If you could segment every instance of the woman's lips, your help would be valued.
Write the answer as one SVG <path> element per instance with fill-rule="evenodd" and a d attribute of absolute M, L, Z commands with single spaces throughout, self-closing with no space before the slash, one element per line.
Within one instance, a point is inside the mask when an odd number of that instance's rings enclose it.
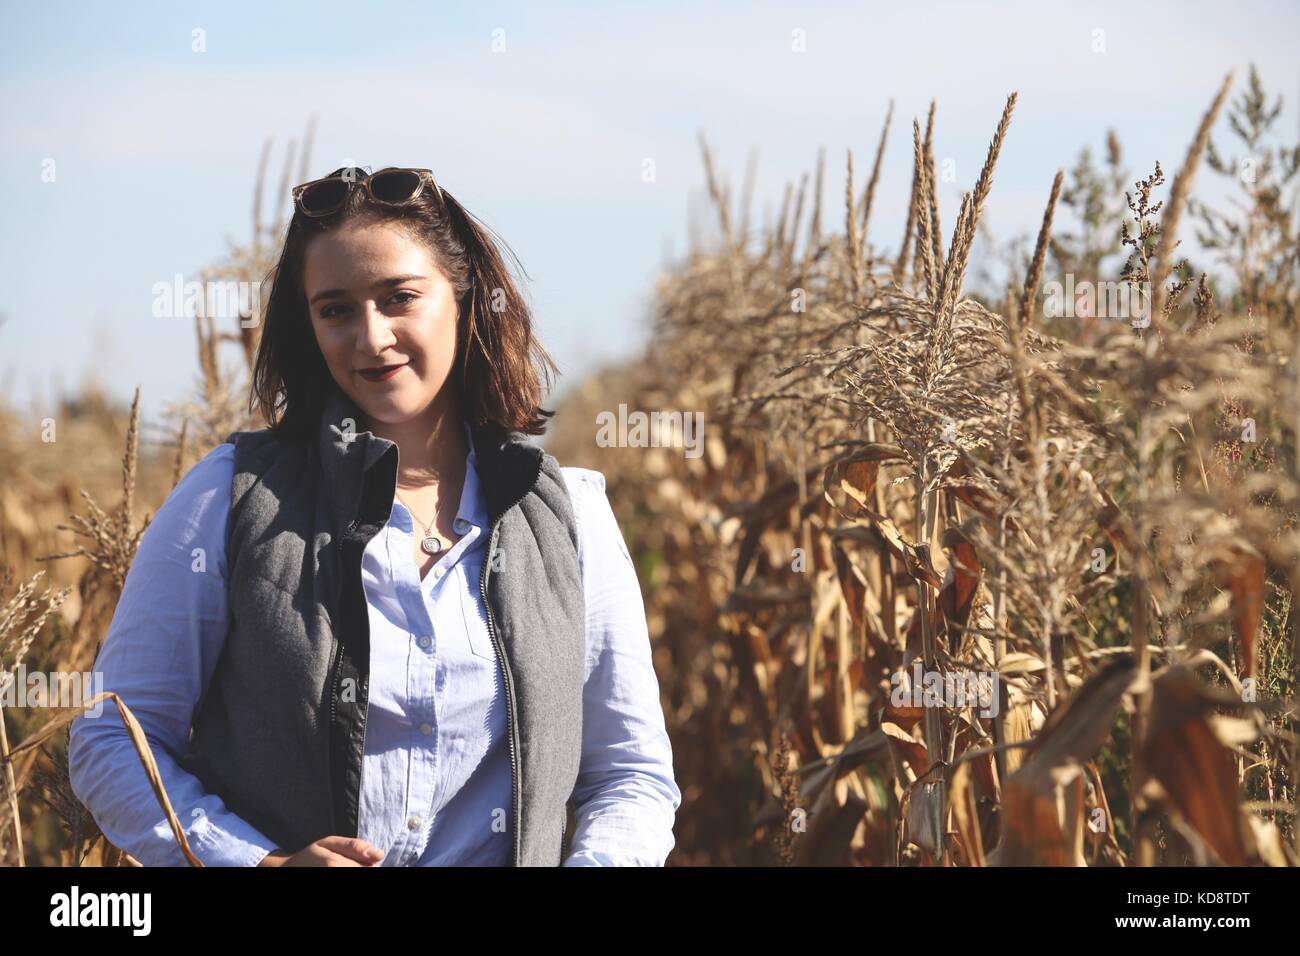
<path fill-rule="evenodd" d="M 359 369 L 358 373 L 368 381 L 375 382 L 380 382 L 385 381 L 393 377 L 398 371 L 406 366 L 406 363 L 395 365 L 384 366 L 377 369 Z"/>

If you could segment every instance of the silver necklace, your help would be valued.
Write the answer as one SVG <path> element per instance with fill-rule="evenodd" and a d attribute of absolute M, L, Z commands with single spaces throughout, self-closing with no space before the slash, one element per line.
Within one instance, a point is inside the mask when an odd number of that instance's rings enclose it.
<path fill-rule="evenodd" d="M 421 550 L 430 555 L 438 555 L 447 548 L 447 544 L 433 529 L 433 524 L 428 524 L 425 528 L 424 536 L 421 542 Z M 396 496 L 419 522 L 420 520 L 408 503 L 402 500 L 400 494 Z"/>

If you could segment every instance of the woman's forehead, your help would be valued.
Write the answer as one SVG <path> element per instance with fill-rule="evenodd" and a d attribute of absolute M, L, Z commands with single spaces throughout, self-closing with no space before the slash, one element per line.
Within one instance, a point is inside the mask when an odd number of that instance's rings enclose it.
<path fill-rule="evenodd" d="M 363 287 L 377 280 L 400 274 L 433 276 L 437 270 L 437 263 L 427 246 L 414 240 L 402 229 L 385 228 L 382 223 L 346 227 L 314 237 L 306 251 L 303 272 L 307 285 L 327 283 Z"/>

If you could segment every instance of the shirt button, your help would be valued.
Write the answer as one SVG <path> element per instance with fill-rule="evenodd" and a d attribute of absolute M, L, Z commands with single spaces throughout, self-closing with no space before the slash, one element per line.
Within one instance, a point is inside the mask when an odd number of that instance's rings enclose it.
<path fill-rule="evenodd" d="M 467 520 L 457 518 L 454 524 L 455 529 L 462 532 L 467 530 L 471 526 Z"/>
<path fill-rule="evenodd" d="M 423 649 L 429 649 L 431 642 L 429 637 L 422 637 L 418 639 L 418 645 Z"/>
<path fill-rule="evenodd" d="M 410 830 L 414 831 L 420 829 L 421 821 L 419 817 L 411 817 L 408 821 L 407 825 Z"/>
<path fill-rule="evenodd" d="M 430 724 L 426 723 L 422 723 L 419 728 L 422 734 L 426 735 L 430 735 L 432 732 L 432 728 Z"/>
<path fill-rule="evenodd" d="M 439 566 L 434 569 L 434 574 L 435 578 L 441 578 L 445 572 L 445 567 Z"/>

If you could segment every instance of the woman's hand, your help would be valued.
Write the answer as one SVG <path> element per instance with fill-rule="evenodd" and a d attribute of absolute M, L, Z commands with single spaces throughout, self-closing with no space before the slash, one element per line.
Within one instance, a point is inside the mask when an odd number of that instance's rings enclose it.
<path fill-rule="evenodd" d="M 383 851 L 364 840 L 339 836 L 328 836 L 314 842 L 293 854 L 279 849 L 271 851 L 258 865 L 262 867 L 305 866 L 344 867 L 349 866 L 377 866 L 384 856 Z"/>

